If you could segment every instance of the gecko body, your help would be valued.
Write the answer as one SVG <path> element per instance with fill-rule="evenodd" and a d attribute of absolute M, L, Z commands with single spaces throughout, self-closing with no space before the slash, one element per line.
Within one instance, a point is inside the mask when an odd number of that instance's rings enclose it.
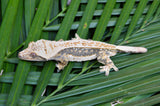
<path fill-rule="evenodd" d="M 38 40 L 39 41 L 29 43 L 29 47 L 19 53 L 19 58 L 23 60 L 34 61 L 44 61 L 55 60 L 59 62 L 56 65 L 59 70 L 61 70 L 67 65 L 68 61 L 75 61 L 79 62 L 84 61 L 96 59 L 101 63 L 105 65 L 104 66 L 100 66 L 100 72 L 105 72 L 107 76 L 108 75 L 111 68 L 112 68 L 116 71 L 118 71 L 118 69 L 114 64 L 110 58 L 112 56 L 117 55 L 115 54 L 119 51 L 126 52 L 140 53 L 144 53 L 147 52 L 147 49 L 142 47 L 138 47 L 122 46 L 118 46 L 102 42 L 98 41 L 89 40 L 81 39 L 76 33 L 76 37 L 71 40 L 65 41 L 62 40 L 56 41 L 42 40 L 44 39 Z"/>

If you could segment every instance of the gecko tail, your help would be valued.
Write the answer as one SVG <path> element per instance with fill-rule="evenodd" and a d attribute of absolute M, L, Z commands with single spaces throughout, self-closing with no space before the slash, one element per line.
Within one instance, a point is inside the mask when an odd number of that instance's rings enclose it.
<path fill-rule="evenodd" d="M 146 53 L 147 51 L 147 49 L 143 47 L 138 47 L 124 46 L 116 46 L 117 50 L 124 52 L 131 53 Z"/>

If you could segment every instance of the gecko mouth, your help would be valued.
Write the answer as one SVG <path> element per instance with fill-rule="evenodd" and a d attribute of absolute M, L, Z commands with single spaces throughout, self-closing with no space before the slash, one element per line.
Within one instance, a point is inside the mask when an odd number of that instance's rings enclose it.
<path fill-rule="evenodd" d="M 26 54 L 22 51 L 21 53 L 20 51 L 18 55 L 19 59 L 23 60 L 32 61 L 45 61 L 47 60 L 39 56 L 35 56 L 33 57 L 29 54 L 31 53 Z"/>

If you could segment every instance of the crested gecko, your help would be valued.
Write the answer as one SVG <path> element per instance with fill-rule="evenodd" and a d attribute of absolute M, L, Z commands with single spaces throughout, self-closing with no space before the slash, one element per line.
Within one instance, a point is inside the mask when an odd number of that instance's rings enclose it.
<path fill-rule="evenodd" d="M 117 52 L 143 53 L 147 52 L 147 49 L 143 47 L 139 47 L 123 46 L 118 46 L 111 44 L 106 43 L 98 41 L 89 40 L 83 39 L 78 36 L 78 34 L 75 34 L 75 38 L 72 38 L 72 40 L 64 41 L 63 40 L 55 41 L 44 40 L 42 39 L 35 42 L 30 42 L 28 48 L 24 49 L 23 51 L 19 52 L 18 57 L 23 60 L 34 61 L 45 61 L 54 60 L 58 61 L 58 65 L 57 63 L 56 66 L 59 70 L 61 70 L 67 65 L 68 61 L 75 61 L 79 62 L 84 61 L 95 59 L 97 59 L 100 63 L 104 64 L 104 66 L 100 66 L 100 72 L 105 72 L 105 75 L 109 75 L 109 72 L 112 67 L 115 71 L 118 71 L 118 69 L 114 64 L 110 58 L 112 56 L 116 55 Z"/>

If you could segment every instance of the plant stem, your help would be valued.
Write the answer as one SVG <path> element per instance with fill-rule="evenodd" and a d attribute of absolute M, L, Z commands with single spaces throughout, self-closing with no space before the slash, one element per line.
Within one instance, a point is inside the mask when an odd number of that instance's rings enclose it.
<path fill-rule="evenodd" d="M 5 58 L 7 58 L 14 54 L 15 52 L 23 46 L 24 46 L 25 42 L 24 42 L 21 44 L 11 52 L 9 52 Z"/>
<path fill-rule="evenodd" d="M 68 8 L 64 8 L 62 11 L 49 21 L 46 21 L 46 23 L 44 27 L 45 28 L 46 27 L 56 19 L 64 13 L 67 9 Z"/>
<path fill-rule="evenodd" d="M 131 38 L 131 36 L 140 32 L 143 31 L 144 28 L 155 22 L 156 22 L 157 18 L 156 17 L 154 18 L 149 22 L 145 24 L 142 25 L 139 30 L 138 30 L 130 36 Z M 125 44 L 129 38 L 130 37 L 128 37 L 124 39 L 119 45 Z"/>

